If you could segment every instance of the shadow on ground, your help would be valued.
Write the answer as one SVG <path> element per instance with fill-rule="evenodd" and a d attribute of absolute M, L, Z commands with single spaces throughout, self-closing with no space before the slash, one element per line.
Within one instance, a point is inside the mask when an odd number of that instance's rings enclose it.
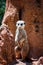
<path fill-rule="evenodd" d="M 21 62 L 20 60 L 17 60 L 17 62 L 12 61 L 14 62 L 7 64 L 10 65 L 32 65 L 32 63 L 28 61 L 25 61 Z"/>

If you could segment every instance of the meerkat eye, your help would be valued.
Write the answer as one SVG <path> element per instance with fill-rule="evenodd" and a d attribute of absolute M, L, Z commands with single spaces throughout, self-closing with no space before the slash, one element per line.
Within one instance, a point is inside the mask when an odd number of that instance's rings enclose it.
<path fill-rule="evenodd" d="M 18 24 L 19 26 L 19 23 Z"/>
<path fill-rule="evenodd" d="M 21 27 L 23 24 L 22 22 Z"/>

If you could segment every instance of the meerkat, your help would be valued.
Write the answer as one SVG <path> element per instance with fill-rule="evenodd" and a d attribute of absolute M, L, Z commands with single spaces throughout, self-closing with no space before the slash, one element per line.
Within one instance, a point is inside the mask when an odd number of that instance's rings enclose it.
<path fill-rule="evenodd" d="M 19 21 L 17 21 L 16 24 L 17 30 L 16 28 L 15 40 L 16 48 L 15 46 L 15 51 L 17 51 L 17 49 L 19 53 L 20 52 L 22 59 L 23 60 L 27 57 L 29 50 L 29 45 L 27 35 L 25 28 L 25 22 L 21 20 Z M 18 49 L 19 46 L 21 50 L 19 50 Z"/>

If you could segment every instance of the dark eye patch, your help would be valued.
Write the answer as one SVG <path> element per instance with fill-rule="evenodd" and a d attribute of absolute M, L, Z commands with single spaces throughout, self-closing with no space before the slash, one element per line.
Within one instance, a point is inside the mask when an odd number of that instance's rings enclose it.
<path fill-rule="evenodd" d="M 23 24 L 22 22 L 21 27 Z"/>
<path fill-rule="evenodd" d="M 18 23 L 18 25 L 19 25 L 19 24 Z"/>
<path fill-rule="evenodd" d="M 24 23 L 20 23 L 22 24 L 17 23 L 19 24 L 17 25 L 21 25 L 21 26 L 26 24 Z"/>

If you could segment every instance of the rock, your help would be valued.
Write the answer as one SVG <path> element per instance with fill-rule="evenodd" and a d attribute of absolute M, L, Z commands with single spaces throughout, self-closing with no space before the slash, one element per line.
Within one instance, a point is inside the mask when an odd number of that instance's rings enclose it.
<path fill-rule="evenodd" d="M 5 59 L 0 56 L 0 65 L 7 65 L 7 64 L 6 60 L 3 60 Z"/>
<path fill-rule="evenodd" d="M 31 65 L 43 65 L 43 57 L 40 57 L 38 61 L 33 61 L 33 64 Z"/>
<path fill-rule="evenodd" d="M 0 30 L 0 37 L 2 37 L 0 40 L 0 44 L 2 47 L 1 48 L 2 51 L 0 52 L 3 54 L 1 54 L 3 57 L 8 63 L 13 61 L 14 59 L 16 62 L 15 57 L 14 48 L 15 44 L 14 43 L 14 39 L 13 35 L 10 30 L 9 30 L 7 25 L 6 24 L 2 24 Z M 3 45 L 4 46 L 2 46 L 2 45 Z"/>
<path fill-rule="evenodd" d="M 0 34 L 0 65 L 3 64 L 1 65 L 6 65 L 7 63 L 5 59 L 3 58 L 2 53 L 2 48 L 4 44 L 3 40 L 4 40 Z"/>

